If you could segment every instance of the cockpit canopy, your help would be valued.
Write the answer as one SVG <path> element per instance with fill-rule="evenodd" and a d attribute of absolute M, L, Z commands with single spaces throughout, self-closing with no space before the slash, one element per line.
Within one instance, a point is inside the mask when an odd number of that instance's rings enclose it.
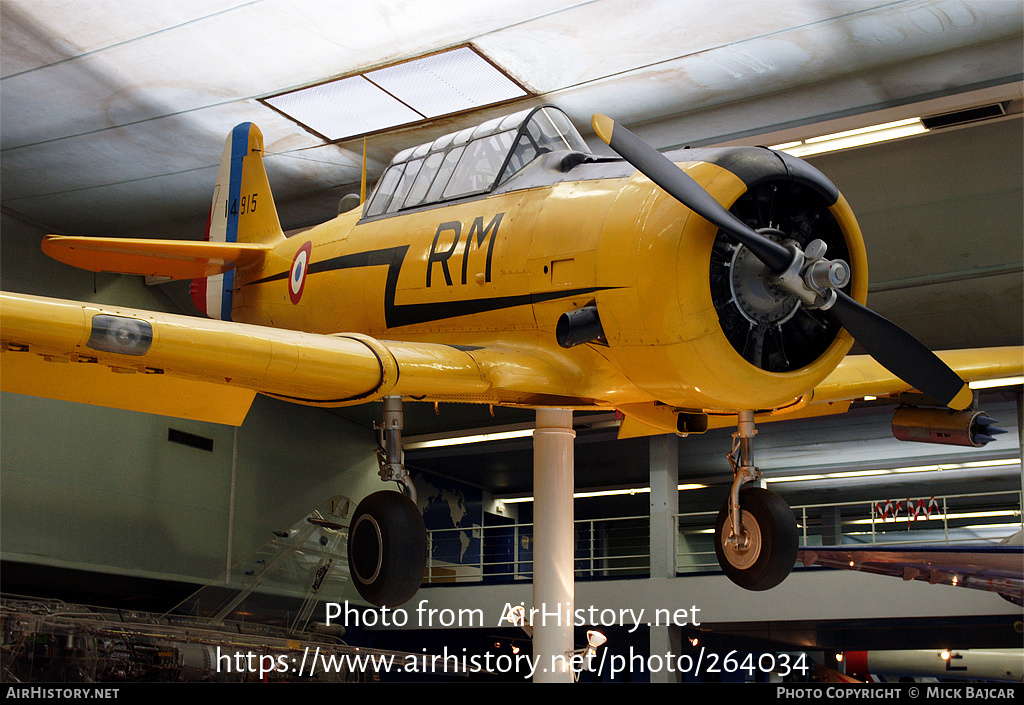
<path fill-rule="evenodd" d="M 429 143 L 405 150 L 396 155 L 382 176 L 369 199 L 363 217 L 371 217 L 488 192 L 503 183 L 538 156 L 550 152 L 568 150 L 590 154 L 590 150 L 569 119 L 561 110 L 550 105 L 526 110 L 441 137 Z"/>

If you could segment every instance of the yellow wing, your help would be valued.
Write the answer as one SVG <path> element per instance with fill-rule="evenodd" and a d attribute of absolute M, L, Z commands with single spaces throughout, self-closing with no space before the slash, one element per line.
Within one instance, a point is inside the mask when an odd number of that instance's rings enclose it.
<path fill-rule="evenodd" d="M 491 347 L 460 347 L 424 342 L 383 342 L 361 334 L 318 335 L 245 324 L 5 293 L 0 295 L 0 387 L 5 391 L 187 418 L 240 425 L 256 392 L 308 405 L 337 406 L 364 403 L 390 394 L 420 399 L 518 404 L 582 403 L 569 397 L 564 381 L 565 370 L 526 351 Z"/>
<path fill-rule="evenodd" d="M 853 402 L 868 397 L 894 397 L 904 393 L 916 391 L 867 355 L 852 355 L 844 358 L 833 372 L 821 383 L 789 407 L 755 413 L 757 423 L 833 415 L 847 412 Z M 943 351 L 935 353 L 967 383 L 976 385 L 997 380 L 1015 379 L 1014 384 L 1019 384 L 1024 371 L 1024 346 Z M 618 408 L 625 415 L 618 436 L 624 438 L 676 432 L 678 409 L 659 404 L 627 404 Z M 707 429 L 732 427 L 736 425 L 736 414 L 709 414 L 706 422 L 696 432 Z"/>
<path fill-rule="evenodd" d="M 594 407 L 595 400 L 574 396 L 580 392 L 567 381 L 587 375 L 568 359 L 550 359 L 529 350 L 498 345 L 465 347 L 437 343 L 383 341 L 356 333 L 322 335 L 209 319 L 5 293 L 0 296 L 0 385 L 4 391 L 234 425 L 241 424 L 256 392 L 315 407 L 359 404 L 393 394 L 423 400 L 538 406 Z M 894 396 L 912 390 L 868 356 L 848 356 L 823 382 L 790 407 L 756 414 L 759 422 L 843 413 L 854 400 L 867 396 Z M 1019 347 L 940 352 L 939 356 L 968 383 L 1024 375 L 1024 350 Z M 676 432 L 678 409 L 653 403 L 618 405 L 625 416 L 620 436 Z M 735 415 L 708 415 L 706 428 L 735 426 Z"/>
<path fill-rule="evenodd" d="M 867 355 L 847 356 L 826 379 L 814 389 L 812 404 L 849 401 L 869 396 L 880 397 L 897 395 L 911 390 L 908 384 L 897 378 Z M 1018 377 L 1024 374 L 1024 347 L 999 347 L 956 350 L 937 352 L 938 357 L 948 364 L 967 384 Z"/>

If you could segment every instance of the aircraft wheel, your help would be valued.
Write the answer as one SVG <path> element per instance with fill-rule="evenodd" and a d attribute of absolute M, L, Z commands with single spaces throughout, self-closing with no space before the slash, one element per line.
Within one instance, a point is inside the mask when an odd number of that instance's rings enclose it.
<path fill-rule="evenodd" d="M 748 590 L 758 591 L 770 589 L 783 581 L 795 565 L 798 549 L 798 530 L 794 514 L 787 504 L 776 494 L 756 486 L 740 490 L 741 521 L 744 537 L 740 542 L 728 541 L 733 535 L 728 499 L 719 512 L 715 530 L 715 550 L 720 565 L 731 581 Z"/>
<path fill-rule="evenodd" d="M 422 517 L 416 505 L 405 495 L 392 491 L 379 491 L 363 499 L 357 507 L 350 524 L 348 542 L 348 556 L 350 571 L 357 590 L 364 599 L 377 606 L 397 606 L 409 600 L 416 592 L 423 581 L 427 556 L 427 536 Z"/>

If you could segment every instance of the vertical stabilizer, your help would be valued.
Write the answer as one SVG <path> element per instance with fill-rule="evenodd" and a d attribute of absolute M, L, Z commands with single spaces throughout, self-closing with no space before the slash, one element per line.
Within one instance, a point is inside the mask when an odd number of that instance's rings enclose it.
<path fill-rule="evenodd" d="M 274 244 L 284 238 L 263 162 L 263 135 L 254 123 L 242 123 L 234 128 L 227 138 L 213 195 L 206 239 L 213 242 Z M 237 272 L 233 270 L 226 273 L 195 280 L 192 286 L 193 301 L 199 310 L 212 318 L 231 320 L 232 299 Z"/>

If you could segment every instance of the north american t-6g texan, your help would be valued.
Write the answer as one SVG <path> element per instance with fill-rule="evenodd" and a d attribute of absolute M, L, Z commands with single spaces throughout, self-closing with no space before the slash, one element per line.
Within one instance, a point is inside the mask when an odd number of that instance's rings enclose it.
<path fill-rule="evenodd" d="M 938 355 L 866 307 L 867 275 L 863 237 L 847 201 L 819 171 L 797 158 L 764 148 L 689 149 L 664 155 L 603 115 L 593 117 L 593 129 L 622 159 L 595 155 L 562 111 L 542 105 L 399 152 L 360 206 L 293 237 L 283 235 L 264 168 L 262 134 L 252 123 L 238 125 L 227 139 L 204 241 L 46 236 L 42 249 L 57 260 L 89 270 L 193 280 L 193 300 L 208 319 L 9 294 L 2 298 L 3 387 L 10 391 L 238 424 L 256 393 L 311 406 L 341 406 L 383 400 L 381 478 L 411 486 L 401 459 L 401 403 L 408 400 L 621 412 L 620 435 L 690 434 L 716 427 L 737 427 L 730 454 L 735 481 L 718 517 L 714 540 L 720 564 L 734 582 L 753 590 L 770 589 L 790 573 L 798 553 L 796 521 L 783 499 L 749 482 L 760 477 L 750 452 L 755 422 L 845 411 L 856 398 L 916 392 L 932 401 L 911 423 L 923 431 L 953 429 L 970 444 L 984 444 L 991 420 L 975 407 L 970 381 L 1021 374 L 1021 348 L 956 351 Z M 425 573 L 426 533 L 409 491 L 373 493 L 359 504 L 350 527 L 349 566 L 361 595 L 374 605 L 398 605 L 413 595 Z M 847 357 L 855 340 L 870 354 Z"/>

